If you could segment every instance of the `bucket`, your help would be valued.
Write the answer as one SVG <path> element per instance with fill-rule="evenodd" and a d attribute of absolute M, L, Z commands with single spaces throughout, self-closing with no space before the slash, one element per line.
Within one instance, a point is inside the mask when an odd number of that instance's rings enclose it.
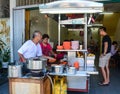
<path fill-rule="evenodd" d="M 21 65 L 9 65 L 8 68 L 8 77 L 22 77 L 22 74 Z"/>

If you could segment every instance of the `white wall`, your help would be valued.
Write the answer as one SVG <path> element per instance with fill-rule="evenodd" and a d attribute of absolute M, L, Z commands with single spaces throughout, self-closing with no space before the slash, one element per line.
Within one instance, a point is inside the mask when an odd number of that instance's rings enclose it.
<path fill-rule="evenodd" d="M 42 33 L 43 34 L 47 33 L 50 37 L 50 41 L 53 42 L 55 43 L 53 44 L 57 44 L 58 38 L 58 23 L 56 21 L 49 17 L 47 19 L 47 16 L 46 18 L 44 14 L 40 14 L 39 11 L 40 10 L 31 10 L 30 13 L 30 17 L 31 23 L 30 28 L 31 36 L 32 34 L 35 30 L 40 30 Z M 61 41 L 63 41 L 67 35 L 67 29 L 66 28 L 62 28 L 61 26 Z"/>

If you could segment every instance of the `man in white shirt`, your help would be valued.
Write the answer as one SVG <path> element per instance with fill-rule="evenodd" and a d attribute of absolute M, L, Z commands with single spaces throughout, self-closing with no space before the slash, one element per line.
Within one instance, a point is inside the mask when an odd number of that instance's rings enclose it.
<path fill-rule="evenodd" d="M 39 42 L 42 38 L 42 35 L 40 31 L 36 31 L 33 33 L 32 40 L 30 40 L 26 41 L 18 51 L 18 53 L 20 57 L 20 61 L 22 62 L 26 62 L 26 59 L 37 57 L 42 56 L 42 52 L 41 47 L 39 43 Z"/>

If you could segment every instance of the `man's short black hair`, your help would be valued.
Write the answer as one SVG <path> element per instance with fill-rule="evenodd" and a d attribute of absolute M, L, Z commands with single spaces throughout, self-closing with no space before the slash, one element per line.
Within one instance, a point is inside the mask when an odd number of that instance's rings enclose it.
<path fill-rule="evenodd" d="M 114 42 L 113 40 L 112 45 L 116 44 L 117 45 L 118 44 L 115 40 Z"/>
<path fill-rule="evenodd" d="M 43 34 L 42 39 L 48 38 L 49 40 L 49 38 L 48 34 Z"/>
<path fill-rule="evenodd" d="M 99 28 L 99 31 L 102 30 L 105 32 L 106 32 L 106 27 L 102 26 Z"/>

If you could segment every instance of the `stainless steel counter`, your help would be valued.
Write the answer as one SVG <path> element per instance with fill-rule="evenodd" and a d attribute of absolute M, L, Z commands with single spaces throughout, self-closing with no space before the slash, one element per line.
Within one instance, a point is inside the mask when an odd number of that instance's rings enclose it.
<path fill-rule="evenodd" d="M 80 67 L 80 68 L 77 72 L 76 70 L 76 74 L 62 73 L 63 74 L 53 73 L 49 73 L 49 75 L 53 75 L 64 76 L 76 76 L 87 77 L 91 75 L 89 74 L 98 74 L 98 70 L 97 72 L 96 68 L 92 67 L 87 67 L 86 71 L 85 69 L 84 71 L 84 67 Z"/>

